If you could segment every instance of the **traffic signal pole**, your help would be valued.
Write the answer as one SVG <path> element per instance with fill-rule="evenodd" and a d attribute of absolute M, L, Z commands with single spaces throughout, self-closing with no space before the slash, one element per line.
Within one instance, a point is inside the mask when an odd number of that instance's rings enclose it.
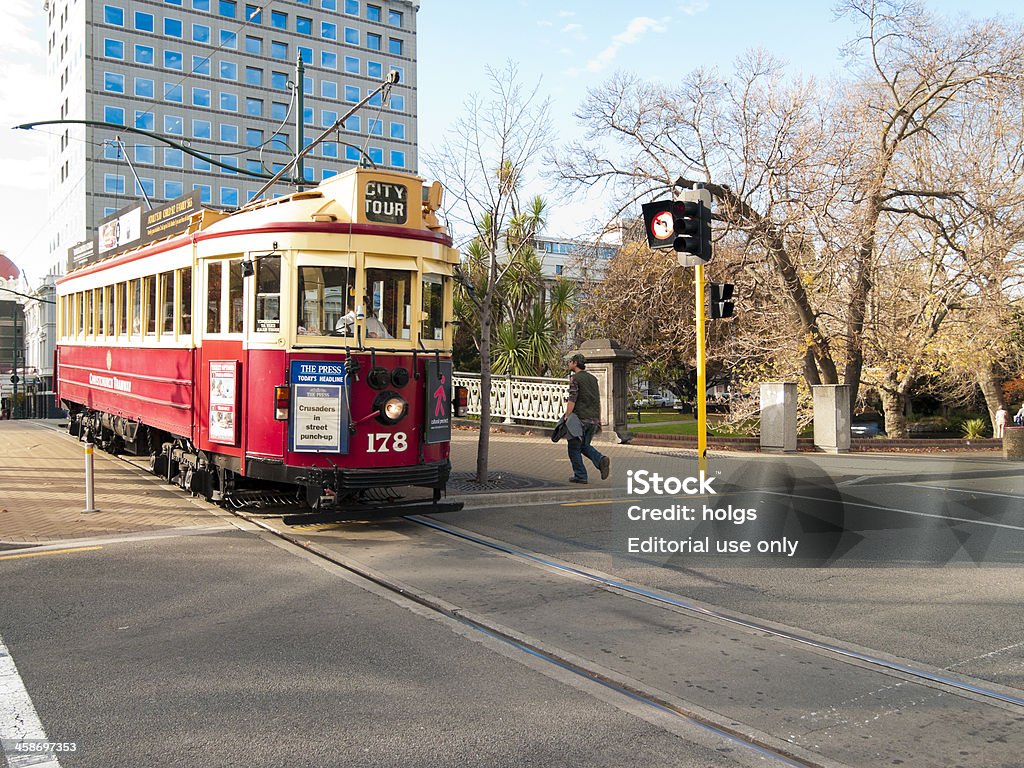
<path fill-rule="evenodd" d="M 707 419 L 705 321 L 704 296 L 705 286 L 705 268 L 703 264 L 697 264 L 695 268 L 695 297 L 696 315 L 695 330 L 696 334 L 697 402 L 697 427 L 699 471 L 703 474 L 707 474 Z"/>

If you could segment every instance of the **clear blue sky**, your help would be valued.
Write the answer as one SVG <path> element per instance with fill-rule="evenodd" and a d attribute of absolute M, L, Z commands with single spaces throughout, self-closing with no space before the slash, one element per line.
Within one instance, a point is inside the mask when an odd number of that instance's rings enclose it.
<path fill-rule="evenodd" d="M 761 0 L 677 0 L 638 4 L 599 0 L 510 0 L 493 4 L 462 0 L 422 0 L 418 22 L 420 156 L 426 156 L 437 146 L 470 94 L 487 91 L 486 66 L 501 68 L 509 59 L 519 64 L 522 81 L 533 85 L 540 77 L 542 94 L 552 99 L 554 120 L 563 139 L 579 131 L 572 116 L 589 88 L 600 84 L 617 70 L 629 70 L 647 78 L 669 81 L 702 64 L 727 70 L 738 55 L 757 46 L 788 62 L 792 72 L 825 77 L 843 67 L 838 50 L 853 34 L 848 21 L 835 21 L 831 1 L 765 2 Z M 39 138 L 9 131 L 8 125 L 56 116 L 42 113 L 38 98 L 45 76 L 44 14 L 40 0 L 3 0 L 5 20 L 0 32 L 0 136 L 0 248 L 36 278 L 48 267 L 39 260 L 47 249 L 40 232 L 44 223 L 46 183 L 32 157 L 46 152 Z M 1015 14 L 1013 4 L 991 0 L 928 0 L 927 6 L 940 14 L 984 17 Z M 549 233 L 573 237 L 571 218 L 553 211 Z"/>

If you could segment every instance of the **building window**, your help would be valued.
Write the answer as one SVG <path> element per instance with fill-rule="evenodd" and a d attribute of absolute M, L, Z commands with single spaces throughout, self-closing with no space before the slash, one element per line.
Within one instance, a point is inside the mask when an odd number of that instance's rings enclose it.
<path fill-rule="evenodd" d="M 313 63 L 313 52 L 312 48 L 301 46 L 297 46 L 297 52 L 299 57 L 304 63 L 311 64 Z"/>
<path fill-rule="evenodd" d="M 258 147 L 262 145 L 264 141 L 264 135 L 261 129 L 247 128 L 245 132 L 245 145 L 252 147 Z"/>
<path fill-rule="evenodd" d="M 134 26 L 137 31 L 150 32 L 154 32 L 154 16 L 151 14 L 137 11 L 134 15 Z"/>
<path fill-rule="evenodd" d="M 322 110 L 321 114 L 322 124 L 324 127 L 333 126 L 338 118 L 337 112 L 330 110 Z"/>
<path fill-rule="evenodd" d="M 344 56 L 344 68 L 346 73 L 356 74 L 360 74 L 360 61 L 357 57 L 349 56 Z"/>
<path fill-rule="evenodd" d="M 164 68 L 180 71 L 183 70 L 183 57 L 181 52 L 170 50 L 164 50 Z"/>
<path fill-rule="evenodd" d="M 193 158 L 192 162 L 193 170 L 205 172 L 209 172 L 212 171 L 212 164 L 208 161 L 197 158 Z"/>
<path fill-rule="evenodd" d="M 183 168 L 184 160 L 184 154 L 181 149 L 169 148 L 164 148 L 164 165 L 168 167 L 179 168 Z"/>
<path fill-rule="evenodd" d="M 224 111 L 233 112 L 238 112 L 238 97 L 235 93 L 221 92 L 220 95 L 220 109 Z"/>
<path fill-rule="evenodd" d="M 389 10 L 388 15 L 388 23 L 393 26 L 400 27 L 402 26 L 403 18 L 402 12 L 393 10 Z"/>
<path fill-rule="evenodd" d="M 337 158 L 338 154 L 337 144 L 333 142 L 325 142 L 321 145 L 322 149 L 322 153 L 324 157 Z"/>
<path fill-rule="evenodd" d="M 395 94 L 392 93 L 390 97 L 390 108 L 395 111 L 404 112 L 404 96 Z"/>
<path fill-rule="evenodd" d="M 181 181 L 164 181 L 164 197 L 167 199 L 174 199 L 180 197 L 184 194 L 183 185 Z"/>
<path fill-rule="evenodd" d="M 106 5 L 104 8 L 104 22 L 107 24 L 122 27 L 124 26 L 124 12 L 122 8 L 114 6 Z"/>
<path fill-rule="evenodd" d="M 194 106 L 205 107 L 210 107 L 212 103 L 212 93 L 210 89 L 193 87 L 192 90 L 192 103 Z"/>
<path fill-rule="evenodd" d="M 135 127 L 144 130 L 152 131 L 155 130 L 155 118 L 152 112 L 137 110 L 134 116 L 134 123 Z"/>
<path fill-rule="evenodd" d="M 104 174 L 104 193 L 122 195 L 125 193 L 125 178 L 123 175 L 109 174 Z"/>
<path fill-rule="evenodd" d="M 255 98 L 247 97 L 245 100 L 245 111 L 247 115 L 254 116 L 263 116 L 263 101 Z"/>
<path fill-rule="evenodd" d="M 359 115 L 351 115 L 346 119 L 344 126 L 347 131 L 359 133 L 361 129 L 361 121 Z"/>
<path fill-rule="evenodd" d="M 221 171 L 222 173 L 232 175 L 237 175 L 237 171 L 230 169 L 238 167 L 238 158 L 230 155 L 223 155 L 219 158 L 222 164 Z M 222 166 L 229 166 L 226 168 Z"/>
<path fill-rule="evenodd" d="M 405 125 L 404 123 L 396 122 L 390 122 L 390 138 L 397 140 L 403 140 L 406 138 Z"/>
<path fill-rule="evenodd" d="M 125 126 L 125 112 L 124 108 L 109 106 L 104 106 L 104 122 Z"/>
<path fill-rule="evenodd" d="M 297 33 L 308 35 L 312 35 L 312 19 L 300 16 L 296 16 L 295 24 Z"/>
<path fill-rule="evenodd" d="M 336 81 L 324 80 L 321 83 L 321 97 L 336 100 L 338 96 L 338 89 Z"/>
<path fill-rule="evenodd" d="M 263 69 L 256 67 L 247 66 L 245 72 L 245 82 L 250 85 L 262 86 L 263 82 Z"/>
<path fill-rule="evenodd" d="M 192 0 L 192 9 L 199 11 L 210 11 L 210 0 Z"/>
<path fill-rule="evenodd" d="M 383 164 L 383 150 L 378 147 L 370 147 L 367 154 L 368 154 L 373 163 L 378 164 L 378 165 Z"/>
<path fill-rule="evenodd" d="M 366 69 L 368 77 L 376 79 L 379 79 L 383 77 L 383 65 L 379 62 L 371 61 L 367 61 Z"/>
<path fill-rule="evenodd" d="M 337 25 L 335 23 L 327 22 L 321 22 L 321 37 L 328 40 L 337 41 L 338 37 Z"/>
<path fill-rule="evenodd" d="M 252 5 L 245 5 L 246 19 L 254 24 L 262 24 L 262 9 L 260 6 Z"/>
<path fill-rule="evenodd" d="M 380 34 L 366 33 L 366 48 L 370 50 L 380 51 L 382 39 Z"/>
<path fill-rule="evenodd" d="M 282 121 L 286 119 L 288 114 L 288 105 L 284 103 L 272 102 L 271 111 L 271 118 L 274 120 Z"/>
<path fill-rule="evenodd" d="M 390 153 L 390 166 L 398 168 L 405 168 L 405 151 L 393 150 Z"/>
<path fill-rule="evenodd" d="M 183 135 L 183 129 L 184 123 L 182 117 L 173 115 L 164 115 L 164 132 L 173 135 Z"/>
<path fill-rule="evenodd" d="M 358 0 L 345 0 L 344 11 L 346 14 L 358 16 L 359 14 L 359 4 Z"/>
<path fill-rule="evenodd" d="M 251 36 L 246 36 L 245 49 L 247 53 L 258 55 L 262 55 L 263 42 L 262 38 Z"/>
<path fill-rule="evenodd" d="M 287 14 L 280 11 L 271 11 L 271 26 L 280 29 L 287 29 Z"/>
<path fill-rule="evenodd" d="M 288 57 L 288 47 L 287 43 L 276 41 L 271 41 L 271 57 L 277 59 L 286 60 Z"/>
<path fill-rule="evenodd" d="M 338 58 L 336 53 L 327 51 L 321 51 L 321 66 L 326 69 L 337 70 L 338 64 Z"/>
<path fill-rule="evenodd" d="M 209 76 L 211 72 L 211 66 L 209 57 L 194 55 L 192 57 L 192 69 L 190 74 L 196 74 Z"/>
<path fill-rule="evenodd" d="M 246 170 L 251 173 L 260 174 L 264 173 L 263 167 L 259 160 L 251 159 L 246 159 Z"/>
<path fill-rule="evenodd" d="M 149 165 L 155 164 L 155 148 L 149 145 L 137 144 L 135 147 L 135 159 L 137 163 L 151 164 Z"/>
<path fill-rule="evenodd" d="M 200 202 L 208 204 L 212 204 L 212 191 L 210 185 L 200 184 L 193 184 L 193 190 L 200 190 Z"/>
<path fill-rule="evenodd" d="M 209 44 L 211 39 L 211 29 L 208 25 L 192 24 L 192 38 L 194 42 L 205 44 Z"/>
<path fill-rule="evenodd" d="M 322 9 L 336 11 L 337 9 L 337 0 L 321 0 L 321 5 Z"/>
<path fill-rule="evenodd" d="M 237 81 L 238 77 L 238 71 L 237 64 L 233 62 L 221 61 L 219 66 L 220 76 L 221 78 L 226 80 Z"/>
<path fill-rule="evenodd" d="M 303 112 L 303 120 L 304 124 L 309 125 L 314 125 L 314 109 L 311 107 L 304 107 Z"/>
<path fill-rule="evenodd" d="M 181 20 L 170 17 L 165 17 L 163 24 L 164 36 L 182 39 L 183 33 L 183 24 Z"/>
<path fill-rule="evenodd" d="M 155 84 L 152 79 L 136 77 L 134 83 L 134 92 L 137 97 L 153 99 L 155 96 Z"/>
<path fill-rule="evenodd" d="M 228 123 L 221 124 L 219 130 L 220 140 L 221 142 L 238 144 L 239 131 L 238 126 Z"/>
<path fill-rule="evenodd" d="M 345 160 L 353 162 L 362 162 L 361 154 L 358 148 L 353 146 L 346 146 L 345 153 Z"/>
<path fill-rule="evenodd" d="M 357 46 L 360 44 L 360 37 L 359 30 L 355 28 L 346 26 L 344 29 L 344 43 Z"/>
<path fill-rule="evenodd" d="M 221 205 L 231 207 L 237 207 L 239 203 L 239 192 L 237 188 L 227 187 L 221 187 L 220 192 L 220 199 Z"/>
<path fill-rule="evenodd" d="M 164 0 L 165 3 L 177 6 L 182 6 L 182 0 Z"/>
<path fill-rule="evenodd" d="M 116 160 L 122 160 L 123 158 L 121 152 L 120 145 L 111 140 L 106 140 L 103 142 L 104 152 L 103 154 L 105 159 Z"/>
<path fill-rule="evenodd" d="M 201 139 L 208 139 L 212 138 L 212 131 L 211 122 L 207 120 L 193 119 L 192 124 L 192 134 L 193 138 Z"/>
<path fill-rule="evenodd" d="M 152 66 L 154 63 L 154 50 L 151 46 L 135 45 L 134 53 L 135 63 L 145 65 Z"/>
<path fill-rule="evenodd" d="M 375 118 L 370 118 L 367 122 L 368 128 L 367 130 L 369 135 L 378 136 L 383 136 L 383 121 Z"/>
<path fill-rule="evenodd" d="M 183 88 L 181 84 L 165 83 L 164 86 L 164 101 L 175 103 L 183 103 Z"/>
<path fill-rule="evenodd" d="M 403 55 L 403 40 L 395 38 L 389 38 L 388 52 L 392 55 L 400 56 Z"/>
<path fill-rule="evenodd" d="M 104 56 L 109 59 L 124 60 L 124 41 L 107 38 L 104 41 Z"/>
<path fill-rule="evenodd" d="M 237 5 L 233 0 L 219 0 L 218 5 L 218 11 L 219 15 L 228 18 L 235 18 L 236 15 Z"/>
<path fill-rule="evenodd" d="M 357 103 L 360 99 L 360 90 L 358 86 L 346 85 L 344 89 L 345 101 L 349 103 Z"/>
<path fill-rule="evenodd" d="M 104 84 L 103 89 L 107 92 L 124 94 L 125 90 L 125 76 L 121 74 L 106 72 L 104 74 Z"/>
<path fill-rule="evenodd" d="M 219 35 L 221 47 L 233 50 L 237 49 L 237 38 L 234 31 L 221 29 Z"/>
<path fill-rule="evenodd" d="M 272 71 L 271 76 L 271 86 L 273 89 L 286 90 L 288 79 L 287 74 L 279 72 Z"/>
<path fill-rule="evenodd" d="M 380 22 L 381 20 L 381 7 L 367 4 L 366 9 L 366 18 L 371 21 Z"/>

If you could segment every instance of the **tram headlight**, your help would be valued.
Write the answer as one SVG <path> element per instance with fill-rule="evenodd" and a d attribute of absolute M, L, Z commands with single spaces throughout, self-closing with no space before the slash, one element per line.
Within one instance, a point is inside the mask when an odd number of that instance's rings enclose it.
<path fill-rule="evenodd" d="M 408 403 L 399 393 L 389 391 L 380 393 L 375 400 L 373 406 L 374 410 L 378 411 L 377 420 L 386 425 L 392 425 L 397 423 L 403 419 L 408 413 Z"/>

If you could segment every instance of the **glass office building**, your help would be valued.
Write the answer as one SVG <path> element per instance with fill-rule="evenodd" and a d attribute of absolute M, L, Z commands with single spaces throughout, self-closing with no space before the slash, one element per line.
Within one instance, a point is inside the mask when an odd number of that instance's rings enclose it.
<path fill-rule="evenodd" d="M 50 254 L 55 260 L 71 246 L 93 235 L 97 223 L 105 216 L 148 195 L 154 205 L 198 189 L 204 205 L 230 209 L 246 203 L 263 183 L 238 171 L 275 172 L 293 156 L 300 136 L 297 127 L 297 60 L 304 64 L 302 131 L 306 145 L 375 88 L 393 68 L 401 77 L 385 102 L 379 94 L 306 157 L 304 179 L 311 185 L 361 162 L 388 169 L 417 170 L 416 19 L 419 3 L 400 0 L 50 0 L 44 6 L 48 21 L 49 113 L 62 119 L 100 121 L 164 136 L 186 147 L 176 148 L 142 134 L 85 124 L 65 124 L 46 128 L 54 135 L 50 156 Z M 187 154 L 190 148 L 219 162 L 221 166 Z M 293 188 L 279 183 L 271 192 L 285 194 Z"/>

